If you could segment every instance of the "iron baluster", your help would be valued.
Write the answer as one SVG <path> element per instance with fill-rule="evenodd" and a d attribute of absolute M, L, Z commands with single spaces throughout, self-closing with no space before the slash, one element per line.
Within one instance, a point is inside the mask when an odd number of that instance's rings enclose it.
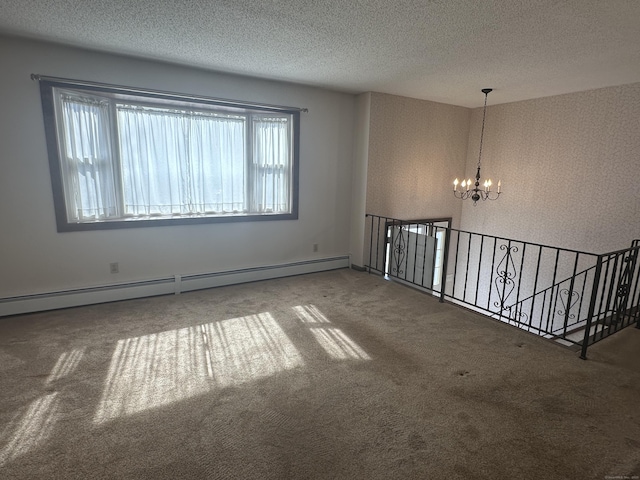
<path fill-rule="evenodd" d="M 516 295 L 515 303 L 518 304 L 520 297 L 520 291 L 522 280 L 523 277 L 522 272 L 524 272 L 524 261 L 526 253 L 526 248 L 527 244 L 525 242 L 522 246 L 520 269 L 521 274 L 519 277 Z"/>
<path fill-rule="evenodd" d="M 459 254 L 460 232 L 456 230 L 456 250 L 454 266 L 454 276 L 452 293 L 452 297 L 456 299 L 456 287 L 458 264 Z"/>
<path fill-rule="evenodd" d="M 492 258 L 491 272 L 493 272 L 494 271 L 495 261 L 497 242 L 497 238 L 494 238 L 494 240 Z M 487 305 L 486 310 L 490 310 L 491 295 L 492 291 L 493 282 L 489 281 L 489 293 L 487 297 Z"/>
<path fill-rule="evenodd" d="M 606 255 L 606 268 L 604 277 L 604 281 L 602 283 L 602 289 L 600 293 L 600 300 L 599 307 L 597 313 L 596 326 L 596 330 L 594 333 L 594 339 L 598 332 L 598 327 L 600 323 L 600 315 L 604 313 L 605 317 L 606 318 L 607 309 L 605 303 L 605 292 L 607 289 L 607 280 L 609 277 L 609 270 L 611 255 Z M 604 327 L 599 331 L 601 332 L 600 339 L 602 339 L 604 334 Z M 604 304 L 605 308 L 604 312 L 602 309 Z"/>
<path fill-rule="evenodd" d="M 551 325 L 551 330 L 553 331 L 555 330 L 554 325 L 554 319 L 555 315 L 553 313 L 556 308 L 557 299 L 557 295 L 550 297 L 548 316 L 551 320 L 552 324 Z M 558 267 L 559 255 L 559 250 L 556 250 L 553 278 L 552 285 L 556 285 L 557 271 Z"/>
<path fill-rule="evenodd" d="M 465 277 L 463 295 L 462 299 L 466 301 L 467 295 L 468 276 L 469 272 L 469 266 L 471 251 L 471 243 L 472 235 L 471 233 L 467 233 L 468 237 L 467 256 L 466 266 L 465 273 Z"/>
<path fill-rule="evenodd" d="M 570 282 L 569 289 L 567 293 L 568 297 L 565 307 L 567 311 L 564 313 L 563 332 L 562 338 L 566 337 L 567 330 L 567 326 L 569 318 L 575 318 L 575 315 L 571 316 L 570 311 L 575 302 L 572 303 L 572 300 L 575 294 L 577 297 L 576 302 L 579 298 L 578 292 L 574 292 L 574 286 L 575 278 L 577 270 L 578 262 L 578 255 L 576 255 L 574 265 L 573 271 Z"/>
<path fill-rule="evenodd" d="M 535 277 L 533 288 L 533 293 L 529 318 L 533 320 L 533 315 L 536 297 L 537 295 L 536 291 L 537 289 L 541 260 L 542 246 L 538 246 L 538 252 Z M 539 328 L 543 327 L 542 326 L 542 319 L 540 319 Z M 544 312 L 544 306 L 542 310 Z"/>
<path fill-rule="evenodd" d="M 505 309 L 506 300 L 511 294 L 515 288 L 515 284 L 514 280 L 518 274 L 511 254 L 518 252 L 518 246 L 512 246 L 510 241 L 506 244 L 501 244 L 500 249 L 505 251 L 505 254 L 499 263 L 496 272 L 497 276 L 494 281 L 498 292 L 499 302 L 494 302 L 494 306 L 499 308 L 500 315 Z M 500 294 L 500 283 L 502 286 L 502 294 Z M 507 287 L 509 287 L 509 290 L 507 294 Z"/>
<path fill-rule="evenodd" d="M 597 301 L 598 291 L 598 286 L 600 282 L 600 278 L 602 267 L 602 256 L 598 256 L 594 276 L 594 282 L 592 290 L 592 293 L 587 316 L 587 321 L 581 348 L 581 353 L 580 358 L 587 359 L 586 355 L 590 340 L 590 333 L 592 325 L 592 321 L 595 311 L 595 306 Z"/>
<path fill-rule="evenodd" d="M 474 303 L 477 304 L 478 302 L 478 296 L 479 290 L 478 286 L 480 285 L 480 275 L 482 264 L 483 248 L 485 235 L 481 235 L 481 239 L 480 243 L 479 254 L 478 269 L 476 283 L 476 287 L 475 298 Z"/>
<path fill-rule="evenodd" d="M 429 227 L 425 224 L 424 246 L 424 250 L 425 254 L 422 257 L 422 278 L 421 285 L 424 286 L 425 273 L 426 265 L 426 260 L 427 254 L 426 256 L 427 249 L 428 231 Z M 429 283 L 431 283 L 431 287 L 433 287 L 433 280 Z"/>
<path fill-rule="evenodd" d="M 550 321 L 552 320 L 545 306 L 546 305 L 548 289 L 546 289 L 542 292 L 544 292 L 541 311 L 543 316 L 547 312 L 546 318 L 545 331 L 548 332 L 553 332 L 553 326 L 552 321 L 550 327 Z M 551 299 L 553 296 L 553 290 L 558 287 L 554 286 L 551 288 L 550 301 L 551 305 Z M 540 325 L 542 325 L 542 317 L 540 320 Z"/>
<path fill-rule="evenodd" d="M 365 218 L 369 217 L 371 218 L 370 237 L 369 255 L 369 259 L 367 267 L 368 273 L 371 273 L 371 264 L 373 245 L 373 217 L 371 217 L 367 214 L 366 213 Z"/>
<path fill-rule="evenodd" d="M 379 217 L 376 219 L 378 220 L 377 224 L 376 245 L 376 270 L 380 270 L 379 267 L 379 258 L 380 236 L 380 228 L 381 218 Z M 386 232 L 383 241 L 383 245 L 387 244 L 386 243 Z"/>
<path fill-rule="evenodd" d="M 410 223 L 403 228 L 406 233 L 406 249 L 407 249 L 405 257 L 405 267 L 404 265 L 405 273 L 405 280 L 410 275 L 408 261 L 409 263 L 410 245 L 410 237 L 411 229 L 413 224 Z M 415 262 L 414 264 L 414 273 L 413 278 L 411 281 L 415 284 Z"/>
<path fill-rule="evenodd" d="M 447 228 L 445 232 L 445 243 L 444 245 L 442 271 L 440 283 L 441 287 L 441 291 L 440 302 L 443 303 L 446 292 L 447 276 L 447 271 L 449 259 L 449 248 L 451 228 Z M 640 329 L 640 319 L 638 327 Z"/>
<path fill-rule="evenodd" d="M 581 301 L 580 300 L 577 316 L 578 321 L 580 321 L 582 309 L 584 301 L 585 288 L 586 288 L 587 281 L 588 275 L 588 271 L 584 271 L 583 273 L 583 277 L 582 288 L 580 295 Z"/>
<path fill-rule="evenodd" d="M 614 292 L 616 290 L 615 286 L 617 282 L 616 283 L 616 278 L 618 270 L 618 266 L 620 257 L 619 253 L 615 254 L 615 258 L 613 270 L 609 287 L 609 291 L 605 308 L 605 325 L 607 322 L 607 316 L 608 314 L 607 336 L 611 334 L 611 327 L 614 320 L 617 322 L 617 319 L 615 317 L 616 300 Z M 604 335 L 604 332 L 601 334 Z"/>
<path fill-rule="evenodd" d="M 409 254 L 410 246 L 409 244 L 410 240 L 409 236 L 411 224 L 404 224 L 401 229 L 401 233 L 406 232 L 406 238 L 404 233 L 403 233 L 403 237 L 405 237 L 405 252 L 404 259 L 405 263 L 404 268 L 404 279 L 406 279 L 409 274 L 408 269 Z"/>

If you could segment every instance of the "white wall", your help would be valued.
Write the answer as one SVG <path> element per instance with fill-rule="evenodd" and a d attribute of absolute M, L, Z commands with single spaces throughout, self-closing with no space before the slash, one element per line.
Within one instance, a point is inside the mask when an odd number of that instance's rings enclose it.
<path fill-rule="evenodd" d="M 354 116 L 354 96 L 296 85 L 221 74 L 167 64 L 117 56 L 8 37 L 0 37 L 0 57 L 2 61 L 0 127 L 0 299 L 4 297 L 185 274 L 214 272 L 349 254 L 349 248 Z M 193 94 L 309 108 L 301 116 L 299 220 L 128 229 L 104 231 L 57 233 L 56 229 L 38 83 L 29 79 L 31 73 Z M 119 262 L 120 274 L 109 274 L 109 262 Z M 319 244 L 319 252 L 312 253 L 313 243 Z"/>

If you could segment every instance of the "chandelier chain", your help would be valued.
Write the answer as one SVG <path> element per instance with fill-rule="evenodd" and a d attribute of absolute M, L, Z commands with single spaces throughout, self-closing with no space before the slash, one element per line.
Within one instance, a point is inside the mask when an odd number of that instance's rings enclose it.
<path fill-rule="evenodd" d="M 479 169 L 481 165 L 481 160 L 483 144 L 483 140 L 485 125 L 486 114 L 486 110 L 488 94 L 490 92 L 484 92 L 485 94 L 485 98 L 483 112 L 483 119 L 482 123 L 480 140 L 479 155 L 477 165 Z"/>

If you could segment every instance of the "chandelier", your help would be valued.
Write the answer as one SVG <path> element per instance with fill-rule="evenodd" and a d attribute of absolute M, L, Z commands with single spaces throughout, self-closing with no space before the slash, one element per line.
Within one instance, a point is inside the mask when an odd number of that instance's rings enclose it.
<path fill-rule="evenodd" d="M 480 180 L 481 160 L 486 113 L 487 100 L 488 94 L 493 90 L 490 88 L 481 89 L 485 96 L 480 143 L 479 154 L 477 165 L 477 170 L 474 183 L 471 179 L 463 180 L 461 184 L 457 178 L 453 181 L 454 189 L 454 196 L 462 200 L 471 199 L 475 207 L 479 200 L 496 200 L 499 196 L 501 192 L 501 181 L 499 180 L 497 186 L 497 191 L 492 191 L 492 182 L 490 178 L 483 182 L 483 188 L 480 187 Z M 458 190 L 459 183 L 462 190 Z"/>

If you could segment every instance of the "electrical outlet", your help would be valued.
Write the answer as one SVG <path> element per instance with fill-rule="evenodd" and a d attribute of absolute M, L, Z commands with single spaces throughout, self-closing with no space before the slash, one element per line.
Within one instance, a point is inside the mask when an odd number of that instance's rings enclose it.
<path fill-rule="evenodd" d="M 115 274 L 119 273 L 119 266 L 118 262 L 114 262 L 109 264 L 111 274 Z"/>
<path fill-rule="evenodd" d="M 316 243 L 314 244 L 313 245 L 313 252 L 318 252 L 319 246 L 320 245 Z"/>

